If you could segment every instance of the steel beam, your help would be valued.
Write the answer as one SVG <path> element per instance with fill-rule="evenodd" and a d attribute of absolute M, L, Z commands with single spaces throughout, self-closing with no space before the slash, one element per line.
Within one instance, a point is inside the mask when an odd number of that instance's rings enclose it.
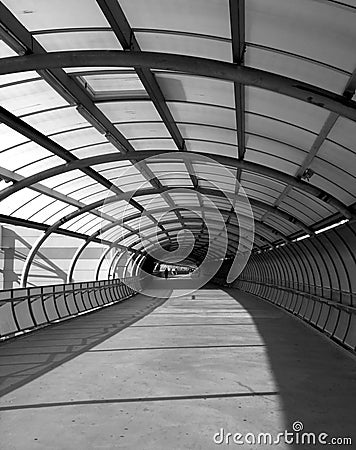
<path fill-rule="evenodd" d="M 231 34 L 232 42 L 232 47 L 233 63 L 243 67 L 244 63 L 245 41 L 245 0 L 229 0 Z M 239 159 L 243 160 L 246 151 L 245 146 L 245 87 L 240 83 L 235 82 L 234 85 L 235 105 L 236 115 L 237 137 L 238 147 L 238 155 Z M 240 181 L 241 175 L 240 170 L 239 172 L 238 181 Z"/>
<path fill-rule="evenodd" d="M 73 170 L 115 161 L 132 160 L 140 161 L 152 156 L 165 155 L 175 155 L 178 160 L 183 159 L 188 153 L 171 151 L 141 151 L 131 155 L 111 154 L 100 155 L 75 161 L 69 163 L 51 168 L 20 181 L 14 185 L 6 188 L 0 193 L 0 201 L 23 188 L 28 187 L 45 179 L 53 176 Z M 349 219 L 353 217 L 353 213 L 348 207 L 328 193 L 322 190 L 317 187 L 279 171 L 262 165 L 225 156 L 210 154 L 209 158 L 228 167 L 238 168 L 275 179 L 287 185 L 290 185 L 319 199 L 327 203 Z M 189 152 L 190 157 L 195 155 L 206 157 L 206 154 L 199 152 Z"/>
<path fill-rule="evenodd" d="M 182 72 L 219 79 L 231 81 L 276 92 L 328 110 L 350 119 L 356 122 L 356 102 L 337 94 L 301 81 L 258 69 L 244 66 L 237 66 L 232 63 L 183 55 L 154 52 L 133 52 L 109 50 L 84 50 L 80 51 L 52 52 L 47 54 L 29 55 L 14 57 L 2 58 L 0 69 L 0 74 L 16 73 L 36 70 L 78 67 L 122 67 L 147 68 Z"/>
<path fill-rule="evenodd" d="M 32 263 L 39 249 L 49 236 L 65 223 L 83 214 L 101 206 L 104 204 L 109 204 L 114 202 L 145 195 L 160 194 L 163 192 L 167 192 L 170 190 L 180 188 L 179 187 L 169 187 L 161 189 L 144 189 L 134 192 L 130 192 L 122 193 L 117 196 L 95 202 L 85 207 L 78 211 L 73 212 L 65 216 L 54 224 L 47 228 L 44 234 L 40 236 L 31 249 L 26 259 L 23 269 L 21 279 L 21 286 L 26 287 L 28 275 Z M 258 201 L 253 201 L 252 204 L 260 208 L 270 210 L 276 214 L 290 221 L 291 220 L 300 225 L 304 229 L 312 233 L 312 231 L 301 222 L 287 214 L 277 209 Z M 224 193 L 213 189 L 199 188 L 199 192 L 209 195 L 224 196 Z M 166 234 L 167 234 L 167 230 L 161 230 Z M 191 192 L 195 192 L 193 188 Z"/>
<path fill-rule="evenodd" d="M 310 165 L 317 154 L 330 133 L 339 117 L 339 113 L 331 112 L 328 116 L 324 124 L 316 138 L 313 143 L 306 157 L 300 167 L 299 167 L 295 176 L 299 179 L 301 178 L 304 172 Z M 343 94 L 345 98 L 351 99 L 355 93 L 356 85 L 356 68 L 353 73 L 349 79 L 344 89 Z M 287 185 L 278 198 L 274 204 L 277 208 L 283 201 L 289 195 L 292 190 L 292 186 Z M 265 220 L 268 216 L 267 212 L 263 217 Z"/>

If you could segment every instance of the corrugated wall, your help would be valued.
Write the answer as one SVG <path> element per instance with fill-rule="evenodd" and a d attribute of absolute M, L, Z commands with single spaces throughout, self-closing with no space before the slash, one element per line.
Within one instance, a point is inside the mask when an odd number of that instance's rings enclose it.
<path fill-rule="evenodd" d="M 325 232 L 313 237 L 296 242 L 268 251 L 252 254 L 248 264 L 234 286 L 246 291 L 262 297 L 292 312 L 345 346 L 354 350 L 356 345 L 356 223 L 344 225 Z"/>

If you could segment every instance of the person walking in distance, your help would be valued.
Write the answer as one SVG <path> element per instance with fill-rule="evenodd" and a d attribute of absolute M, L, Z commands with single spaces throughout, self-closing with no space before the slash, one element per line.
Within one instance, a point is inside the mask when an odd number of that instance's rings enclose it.
<path fill-rule="evenodd" d="M 168 269 L 167 266 L 164 272 L 165 279 L 167 280 L 168 276 Z"/>

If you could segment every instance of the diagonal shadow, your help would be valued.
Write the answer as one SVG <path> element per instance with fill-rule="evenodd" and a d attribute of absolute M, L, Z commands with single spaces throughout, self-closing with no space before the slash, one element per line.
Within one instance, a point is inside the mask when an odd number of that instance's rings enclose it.
<path fill-rule="evenodd" d="M 147 297 L 139 294 L 121 302 L 104 308 L 39 330 L 15 339 L 0 344 L 0 397 L 26 384 L 106 340 L 142 318 L 164 303 L 169 296 L 155 297 Z"/>
<path fill-rule="evenodd" d="M 352 442 L 356 443 L 356 429 L 355 425 L 356 411 L 356 361 L 354 356 L 300 320 L 278 307 L 262 299 L 238 290 L 229 288 L 221 288 L 248 311 L 265 345 L 265 349 L 281 400 L 283 405 L 286 429 L 292 430 L 292 424 L 296 421 L 301 421 L 304 425 L 304 432 L 320 433 L 325 432 L 331 437 L 352 437 Z M 262 310 L 274 316 L 271 320 L 260 320 L 259 315 Z M 294 444 L 291 448 L 306 448 L 301 445 Z"/>

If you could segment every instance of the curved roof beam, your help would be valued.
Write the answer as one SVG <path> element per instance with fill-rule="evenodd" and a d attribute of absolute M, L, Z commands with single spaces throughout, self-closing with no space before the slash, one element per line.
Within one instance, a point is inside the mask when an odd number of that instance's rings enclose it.
<path fill-rule="evenodd" d="M 208 207 L 198 207 L 195 205 L 186 205 L 182 207 L 178 206 L 174 209 L 183 210 L 191 208 L 197 211 L 209 211 L 213 212 L 216 210 L 224 214 L 227 214 L 232 217 L 235 213 L 230 210 L 225 209 Z M 272 233 L 284 240 L 284 241 L 289 243 L 290 239 L 282 233 L 270 226 L 258 220 L 254 219 L 257 224 L 262 227 L 267 231 Z M 170 207 L 161 207 L 150 210 L 146 210 L 149 214 L 153 214 L 169 212 L 172 210 Z M 146 213 L 140 214 L 135 213 L 130 216 L 128 216 L 123 219 L 123 223 L 148 215 Z M 102 233 L 97 234 L 99 235 L 108 230 L 116 226 L 117 224 L 113 223 L 108 225 L 102 228 Z M 201 192 L 202 187 L 197 190 Z M 230 223 L 229 226 L 235 226 Z M 243 217 L 243 213 L 238 213 L 241 214 Z"/>
<path fill-rule="evenodd" d="M 28 177 L 3 190 L 0 194 L 0 201 L 23 188 L 28 187 L 45 179 L 53 176 L 74 170 L 110 162 L 129 160 L 141 161 L 149 157 L 167 154 L 175 155 L 178 160 L 183 159 L 187 153 L 182 152 L 161 150 L 144 150 L 146 151 L 135 152 L 127 154 L 111 153 L 82 159 L 69 162 L 69 163 L 54 167 Z M 341 202 L 330 194 L 322 190 L 317 187 L 275 169 L 251 162 L 240 160 L 226 156 L 209 154 L 208 157 L 218 163 L 237 169 L 241 169 L 269 177 L 307 193 L 327 203 L 349 219 L 353 218 L 353 213 Z M 189 152 L 189 155 L 197 155 L 207 157 L 207 154 L 200 152 Z"/>
<path fill-rule="evenodd" d="M 276 92 L 327 109 L 350 119 L 356 122 L 356 102 L 352 101 L 350 95 L 345 97 L 298 80 L 282 76 L 258 69 L 210 59 L 182 55 L 153 52 L 137 52 L 114 50 L 86 50 L 80 51 L 53 52 L 46 54 L 38 54 L 15 57 L 2 58 L 2 63 L 0 69 L 0 74 L 74 67 L 133 67 L 137 69 L 155 69 L 182 72 L 208 77 L 227 80 Z"/>
<path fill-rule="evenodd" d="M 45 233 L 41 236 L 40 236 L 31 249 L 26 259 L 23 269 L 21 279 L 21 286 L 26 287 L 28 275 L 32 263 L 39 249 L 51 234 L 57 230 L 60 226 L 81 215 L 101 206 L 118 201 L 140 196 L 158 194 L 164 192 L 168 192 L 173 189 L 180 187 L 178 186 L 174 187 L 170 187 L 157 189 L 153 188 L 144 189 L 134 192 L 126 192 L 119 195 L 100 200 L 86 206 L 65 216 L 46 229 Z M 249 202 L 260 208 L 273 211 L 276 214 L 290 221 L 291 217 L 290 215 L 268 205 L 266 205 L 262 202 L 253 200 L 255 201 Z M 200 192 L 212 195 L 223 196 L 225 195 L 218 190 L 202 188 L 198 187 L 197 191 L 192 188 L 191 189 L 192 192 Z M 294 223 L 300 223 L 301 227 L 308 232 L 313 233 L 306 225 L 294 218 Z M 236 195 L 230 194 L 234 197 Z"/>
<path fill-rule="evenodd" d="M 121 242 L 121 241 L 134 235 L 139 233 L 135 231 L 133 231 L 124 236 L 122 236 L 115 241 L 115 244 Z M 145 231 L 150 229 L 154 227 L 156 225 L 152 224 L 151 224 L 141 228 L 140 231 Z M 168 220 L 170 221 L 160 222 L 163 226 L 166 225 L 178 223 L 174 220 Z M 271 246 L 271 242 L 266 238 L 258 233 L 253 233 L 255 234 L 262 240 L 268 242 Z M 169 229 L 168 232 L 170 233 L 173 231 L 178 230 L 182 230 L 183 228 L 181 227 L 179 228 L 173 229 Z M 189 221 L 193 221 L 198 223 L 202 220 L 197 218 L 198 219 L 189 219 Z M 228 236 L 230 234 L 234 236 L 239 236 L 240 238 L 239 234 L 235 233 L 227 232 Z M 154 236 L 155 234 L 147 236 L 142 236 L 142 239 L 147 239 L 148 241 L 150 236 Z M 246 240 L 246 241 L 251 243 L 252 242 L 245 237 L 241 236 L 241 238 Z M 238 229 L 241 228 L 235 225 L 229 225 L 234 228 Z M 211 221 L 215 223 L 219 223 L 220 222 L 215 221 Z M 93 238 L 98 237 L 93 234 Z"/>

